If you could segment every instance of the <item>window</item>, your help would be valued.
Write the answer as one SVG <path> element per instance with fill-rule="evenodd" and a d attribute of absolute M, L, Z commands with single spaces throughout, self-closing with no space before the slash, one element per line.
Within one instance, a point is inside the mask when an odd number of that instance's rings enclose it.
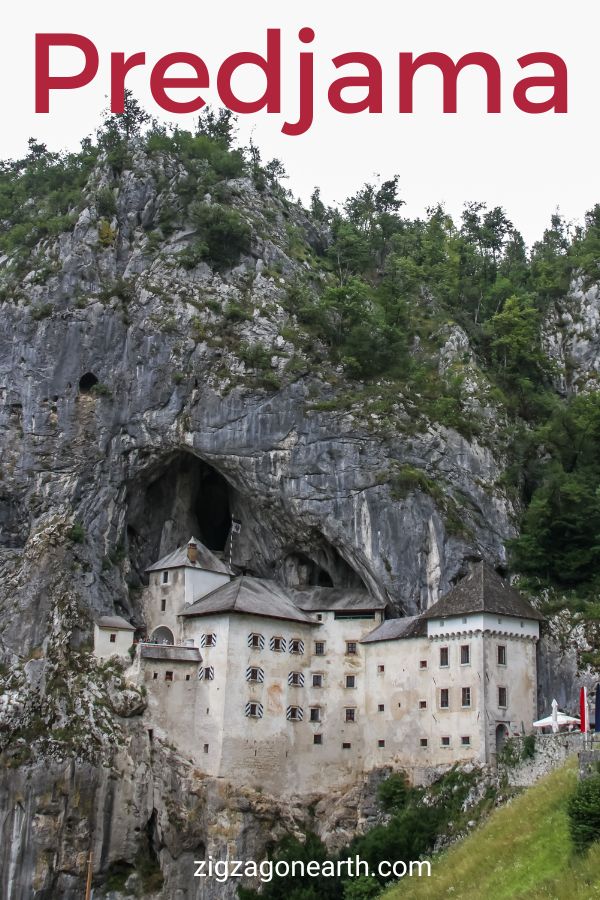
<path fill-rule="evenodd" d="M 471 706 L 471 687 L 463 687 L 461 697 L 461 704 L 464 709 Z"/>
<path fill-rule="evenodd" d="M 200 669 L 198 677 L 199 677 L 199 680 L 208 680 L 206 681 L 214 680 L 214 668 L 211 666 L 205 667 Z"/>
<path fill-rule="evenodd" d="M 291 639 L 289 645 L 289 652 L 293 654 L 304 654 L 304 642 L 299 639 Z"/>
<path fill-rule="evenodd" d="M 162 598 L 161 601 L 161 612 L 165 612 L 166 610 L 166 598 Z"/>
<path fill-rule="evenodd" d="M 440 667 L 449 667 L 449 647 L 440 647 L 440 659 L 439 663 Z"/>
<path fill-rule="evenodd" d="M 321 722 L 321 707 L 310 707 L 310 722 Z"/>
<path fill-rule="evenodd" d="M 317 641 L 314 645 L 314 651 L 315 655 L 317 655 L 321 656 L 325 654 L 325 643 L 321 641 Z"/>
<path fill-rule="evenodd" d="M 385 746 L 385 740 L 383 739 L 379 739 L 378 742 L 378 747 L 380 748 L 384 748 Z"/>
<path fill-rule="evenodd" d="M 293 686 L 304 686 L 304 674 L 300 672 L 290 672 L 288 676 L 288 685 Z"/>
<path fill-rule="evenodd" d="M 444 747 L 450 747 L 450 737 L 448 736 L 442 736 L 441 739 L 441 746 Z"/>
<path fill-rule="evenodd" d="M 323 673 L 312 673 L 312 686 L 318 688 L 323 687 Z"/>
<path fill-rule="evenodd" d="M 250 633 L 248 637 L 247 643 L 249 648 L 261 650 L 264 649 L 264 638 L 262 634 L 254 633 Z"/>
<path fill-rule="evenodd" d="M 173 675 L 173 671 L 166 671 L 165 674 L 165 681 L 171 682 L 174 680 Z"/>
<path fill-rule="evenodd" d="M 246 717 L 259 718 L 263 717 L 263 707 L 261 703 L 251 701 L 247 703 L 245 709 L 245 713 Z"/>
<path fill-rule="evenodd" d="M 313 744 L 318 745 L 322 745 L 323 743 L 323 735 L 321 734 L 314 734 L 313 737 Z"/>
<path fill-rule="evenodd" d="M 116 633 L 111 633 L 110 636 L 109 640 L 111 643 L 115 643 L 116 641 Z"/>
<path fill-rule="evenodd" d="M 348 688 L 355 688 L 356 686 L 356 676 L 352 675 L 346 675 L 345 678 L 345 687 Z"/>
<path fill-rule="evenodd" d="M 462 645 L 460 648 L 460 665 L 470 665 L 470 645 Z"/>
<path fill-rule="evenodd" d="M 158 674 L 159 673 L 155 672 L 153 674 L 153 680 L 157 680 L 158 678 Z"/>
<path fill-rule="evenodd" d="M 506 708 L 508 704 L 507 703 L 507 687 L 498 687 L 498 706 L 501 708 Z"/>
<path fill-rule="evenodd" d="M 318 615 L 317 613 L 317 619 L 318 621 L 322 621 L 323 619 L 323 615 L 319 613 Z"/>
<path fill-rule="evenodd" d="M 426 748 L 428 745 L 428 739 L 426 738 L 420 738 L 420 747 L 422 748 Z"/>
<path fill-rule="evenodd" d="M 439 626 L 442 627 L 444 627 L 445 623 L 445 620 L 443 619 L 442 618 L 439 622 Z"/>
<path fill-rule="evenodd" d="M 264 683 L 264 671 L 262 668 L 254 667 L 248 667 L 246 670 L 246 678 L 247 682 L 252 683 Z"/>
<path fill-rule="evenodd" d="M 377 670 L 378 674 L 383 674 L 385 671 L 385 665 L 381 664 L 380 663 L 377 667 Z"/>
<path fill-rule="evenodd" d="M 356 722 L 356 708 L 345 708 L 345 722 Z"/>
<path fill-rule="evenodd" d="M 209 753 L 209 744 L 207 743 L 206 742 L 203 746 L 204 753 Z"/>
<path fill-rule="evenodd" d="M 303 711 L 301 707 L 295 706 L 287 706 L 286 718 L 291 721 L 302 721 L 303 717 Z"/>
<path fill-rule="evenodd" d="M 427 700 L 423 699 L 419 700 L 419 709 L 421 709 L 422 710 L 427 708 Z"/>
<path fill-rule="evenodd" d="M 471 740 L 470 736 L 461 736 L 461 745 L 466 747 L 471 745 Z"/>
<path fill-rule="evenodd" d="M 200 640 L 200 647 L 212 647 L 216 646 L 216 635 L 213 633 L 202 634 Z"/>
<path fill-rule="evenodd" d="M 166 585 L 169 581 L 169 574 L 168 570 L 162 572 L 162 583 Z"/>
<path fill-rule="evenodd" d="M 342 745 L 342 749 L 351 749 L 351 745 L 352 746 L 350 742 L 343 742 Z"/>
<path fill-rule="evenodd" d="M 423 659 L 422 658 L 419 662 L 419 669 L 424 670 L 428 668 L 428 661 Z"/>
<path fill-rule="evenodd" d="M 440 708 L 445 709 L 449 708 L 449 689 L 440 689 Z"/>
<path fill-rule="evenodd" d="M 357 655 L 357 643 L 354 641 L 346 641 L 346 655 Z"/>
<path fill-rule="evenodd" d="M 385 711 L 385 707 L 384 704 L 378 704 L 378 712 L 383 712 Z"/>
<path fill-rule="evenodd" d="M 188 681 L 189 681 L 191 676 L 190 676 L 189 672 L 187 675 L 186 673 L 185 680 Z"/>
<path fill-rule="evenodd" d="M 270 638 L 270 650 L 276 652 L 285 652 L 286 648 L 286 642 L 284 638 L 277 636 L 275 636 Z"/>
<path fill-rule="evenodd" d="M 498 665 L 507 666 L 507 649 L 506 645 L 497 645 L 497 661 Z"/>

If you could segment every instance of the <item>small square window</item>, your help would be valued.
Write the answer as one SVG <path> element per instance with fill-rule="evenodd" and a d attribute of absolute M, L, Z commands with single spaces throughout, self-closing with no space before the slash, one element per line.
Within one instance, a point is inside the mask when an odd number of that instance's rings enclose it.
<path fill-rule="evenodd" d="M 190 681 L 190 676 L 191 678 L 190 674 L 186 674 L 185 679 L 186 681 Z"/>
<path fill-rule="evenodd" d="M 507 649 L 506 645 L 498 645 L 497 650 L 497 661 L 498 665 L 506 666 L 507 662 Z"/>
<path fill-rule="evenodd" d="M 166 585 L 169 581 L 169 574 L 168 570 L 162 572 L 162 583 Z"/>
<path fill-rule="evenodd" d="M 440 661 L 439 663 L 440 667 L 449 667 L 449 647 L 440 647 Z"/>
<path fill-rule="evenodd" d="M 470 746 L 471 742 L 471 740 L 470 736 L 462 736 L 461 739 L 461 745 L 464 746 Z"/>
<path fill-rule="evenodd" d="M 325 654 L 325 643 L 321 641 L 317 641 L 314 645 L 314 651 L 315 655 L 317 655 L 321 656 Z"/>
<path fill-rule="evenodd" d="M 383 712 L 385 711 L 385 707 L 384 704 L 378 704 L 378 712 Z"/>
<path fill-rule="evenodd" d="M 460 648 L 460 661 L 461 665 L 469 665 L 471 660 L 470 659 L 470 645 L 462 645 Z"/>
<path fill-rule="evenodd" d="M 209 681 L 214 680 L 214 669 L 211 665 L 210 667 L 205 667 L 203 671 L 204 679 L 204 680 Z"/>
<path fill-rule="evenodd" d="M 506 708 L 508 704 L 507 703 L 507 687 L 498 687 L 498 706 L 501 708 Z"/>
<path fill-rule="evenodd" d="M 346 675 L 345 678 L 345 687 L 348 688 L 355 688 L 356 686 L 356 676 L 352 675 Z"/>
<path fill-rule="evenodd" d="M 312 686 L 318 688 L 323 687 L 323 675 L 320 673 L 313 673 L 312 678 Z"/>
<path fill-rule="evenodd" d="M 383 674 L 385 671 L 385 666 L 384 664 L 380 664 L 377 666 L 377 670 L 378 674 Z"/>
<path fill-rule="evenodd" d="M 343 742 L 342 745 L 342 749 L 351 749 L 351 745 L 352 746 L 350 742 Z"/>
<path fill-rule="evenodd" d="M 174 680 L 173 675 L 173 671 L 166 671 L 165 674 L 165 681 L 171 682 Z"/>
<path fill-rule="evenodd" d="M 321 707 L 310 707 L 310 722 L 321 722 Z"/>
<path fill-rule="evenodd" d="M 346 641 L 346 655 L 357 655 L 357 643 L 354 641 Z"/>
<path fill-rule="evenodd" d="M 323 621 L 323 615 L 319 613 L 318 615 L 317 613 L 317 620 L 319 621 Z"/>
<path fill-rule="evenodd" d="M 463 687 L 461 695 L 461 704 L 463 708 L 469 708 L 471 705 L 471 687 Z"/>
<path fill-rule="evenodd" d="M 289 646 L 289 652 L 293 654 L 302 654 L 304 651 L 304 645 L 302 641 L 298 639 L 291 639 Z"/>
<path fill-rule="evenodd" d="M 423 659 L 422 658 L 419 662 L 419 669 L 424 670 L 428 668 L 428 661 Z"/>
<path fill-rule="evenodd" d="M 445 709 L 449 708 L 449 689 L 440 689 L 440 708 Z"/>
<path fill-rule="evenodd" d="M 153 674 L 153 680 L 157 680 L 158 678 L 158 674 L 159 673 L 155 672 Z"/>
<path fill-rule="evenodd" d="M 450 747 L 450 736 L 442 736 L 441 739 L 441 746 L 444 747 Z"/>
<path fill-rule="evenodd" d="M 294 721 L 301 721 L 303 717 L 302 711 L 300 707 L 294 706 L 290 706 L 288 708 L 288 712 L 287 719 Z"/>
<path fill-rule="evenodd" d="M 356 722 L 356 708 L 345 708 L 345 722 Z"/>
<path fill-rule="evenodd" d="M 271 649 L 275 652 L 282 652 L 285 648 L 283 639 L 280 637 L 272 637 L 270 644 Z"/>
<path fill-rule="evenodd" d="M 323 735 L 321 734 L 314 734 L 313 737 L 313 744 L 318 745 L 322 745 L 323 743 Z"/>
<path fill-rule="evenodd" d="M 249 636 L 248 644 L 250 648 L 255 649 L 261 649 L 262 637 L 260 634 L 254 633 Z"/>
<path fill-rule="evenodd" d="M 290 672 L 288 678 L 288 684 L 292 686 L 303 686 L 304 682 L 303 678 L 302 673 L 298 672 Z"/>
<path fill-rule="evenodd" d="M 422 710 L 427 708 L 427 701 L 426 699 L 423 699 L 419 700 L 419 709 L 421 709 Z"/>
<path fill-rule="evenodd" d="M 207 743 L 206 742 L 203 746 L 204 753 L 209 753 L 209 744 Z"/>
<path fill-rule="evenodd" d="M 166 598 L 161 598 L 161 612 L 165 612 L 166 610 Z"/>
<path fill-rule="evenodd" d="M 420 738 L 420 747 L 425 748 L 428 746 L 428 739 L 426 738 Z"/>
<path fill-rule="evenodd" d="M 205 635 L 205 647 L 214 647 L 216 644 L 216 635 L 213 633 L 209 633 Z"/>
<path fill-rule="evenodd" d="M 111 643 L 115 643 L 116 641 L 116 633 L 111 633 L 110 636 L 109 640 Z"/>
<path fill-rule="evenodd" d="M 385 746 L 385 740 L 383 739 L 379 739 L 378 742 L 378 747 L 380 748 L 384 748 Z"/>

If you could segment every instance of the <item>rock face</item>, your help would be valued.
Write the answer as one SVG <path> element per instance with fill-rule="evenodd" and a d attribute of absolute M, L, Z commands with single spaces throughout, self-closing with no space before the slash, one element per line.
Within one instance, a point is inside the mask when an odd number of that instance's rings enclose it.
<path fill-rule="evenodd" d="M 336 372 L 316 370 L 289 338 L 294 317 L 285 304 L 287 285 L 310 265 L 292 255 L 286 235 L 291 225 L 309 247 L 325 240 L 301 210 L 276 193 L 261 194 L 247 178 L 229 183 L 234 203 L 253 225 L 252 250 L 234 269 L 218 273 L 204 263 L 186 268 L 177 256 L 191 235 L 182 226 L 153 251 L 149 234 L 172 199 L 178 167 L 149 161 L 140 150 L 119 180 L 114 218 L 102 226 L 94 198 L 108 185 L 107 169 L 99 165 L 86 189 L 85 205 L 73 230 L 40 245 L 38 265 L 0 306 L 0 715 L 1 751 L 12 745 L 0 777 L 1 885 L 7 899 L 80 897 L 90 848 L 97 884 L 144 896 L 216 898 L 235 896 L 235 890 L 193 879 L 193 859 L 205 853 L 257 859 L 274 839 L 307 826 L 309 799 L 283 810 L 270 798 L 228 795 L 227 786 L 202 779 L 186 762 L 150 739 L 137 716 L 144 703 L 116 680 L 107 688 L 90 672 L 89 647 L 94 616 L 116 613 L 142 625 L 137 598 L 146 565 L 194 533 L 213 550 L 226 551 L 236 568 L 290 584 L 363 585 L 401 615 L 414 613 L 439 599 L 473 556 L 504 564 L 506 540 L 515 534 L 512 502 L 498 485 L 506 464 L 500 449 L 431 423 L 416 430 L 405 413 L 411 399 L 399 397 L 394 422 L 373 411 L 358 393 L 353 405 L 337 405 Z M 332 804 L 322 797 L 317 828 L 333 845 L 372 819 L 372 784 Z M 394 476 L 405 467 L 422 470 L 441 487 L 435 497 L 423 487 L 395 493 Z M 474 360 L 464 332 L 454 331 L 446 342 L 440 368 L 447 369 L 458 356 Z M 579 334 L 576 352 L 580 367 L 597 372 L 597 359 Z M 67 732 L 75 721 L 90 739 L 77 742 Z M 227 542 L 231 516 L 242 522 L 241 532 Z M 38 746 L 50 728 L 61 738 Z M 588 292 L 590 316 L 598 304 Z M 74 758 L 61 748 L 78 745 Z"/>

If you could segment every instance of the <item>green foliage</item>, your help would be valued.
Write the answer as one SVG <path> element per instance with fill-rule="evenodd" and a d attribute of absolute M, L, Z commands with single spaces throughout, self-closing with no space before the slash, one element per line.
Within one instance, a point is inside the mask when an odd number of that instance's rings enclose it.
<path fill-rule="evenodd" d="M 574 847 L 577 853 L 582 853 L 594 842 L 600 840 L 600 774 L 578 781 L 576 789 L 568 804 L 569 830 Z"/>
<path fill-rule="evenodd" d="M 237 211 L 218 204 L 209 204 L 202 202 L 195 202 L 190 205 L 189 211 L 190 219 L 197 229 L 202 248 L 202 257 L 219 269 L 230 267 L 239 261 L 239 256 L 250 251 L 251 232 L 249 225 Z"/>
<path fill-rule="evenodd" d="M 77 521 L 67 532 L 67 537 L 71 542 L 79 544 L 83 543 L 85 539 L 85 531 L 82 524 Z"/>
<path fill-rule="evenodd" d="M 113 191 L 107 187 L 103 187 L 98 193 L 96 199 L 96 207 L 99 217 L 111 219 L 117 212 L 117 208 L 116 199 Z"/>
<path fill-rule="evenodd" d="M 377 796 L 381 805 L 386 812 L 396 812 L 404 808 L 410 795 L 410 788 L 405 773 L 393 773 L 378 786 Z"/>

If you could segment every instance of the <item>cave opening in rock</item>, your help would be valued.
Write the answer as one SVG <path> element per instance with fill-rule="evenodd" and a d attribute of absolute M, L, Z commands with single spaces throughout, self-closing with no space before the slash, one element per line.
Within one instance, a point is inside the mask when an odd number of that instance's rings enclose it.
<path fill-rule="evenodd" d="M 79 392 L 82 394 L 87 394 L 91 391 L 94 386 L 98 384 L 98 378 L 91 372 L 87 372 L 79 379 Z"/>
<path fill-rule="evenodd" d="M 231 487 L 223 476 L 207 463 L 189 453 L 181 452 L 171 456 L 135 480 L 129 487 L 128 500 L 127 541 L 132 566 L 142 580 L 145 568 L 179 546 L 186 544 L 192 534 L 217 555 L 224 550 L 231 525 Z"/>

